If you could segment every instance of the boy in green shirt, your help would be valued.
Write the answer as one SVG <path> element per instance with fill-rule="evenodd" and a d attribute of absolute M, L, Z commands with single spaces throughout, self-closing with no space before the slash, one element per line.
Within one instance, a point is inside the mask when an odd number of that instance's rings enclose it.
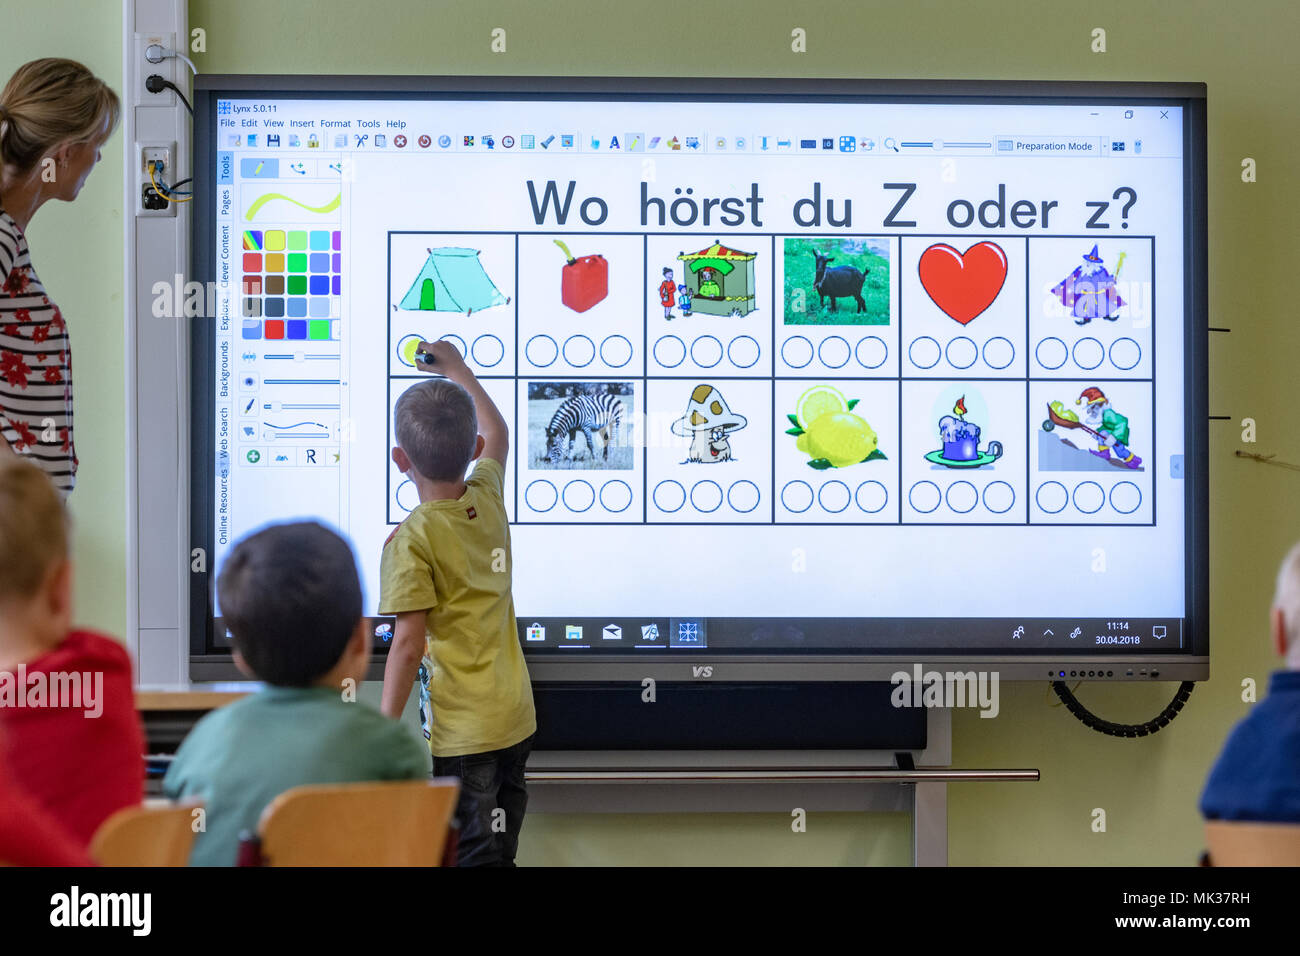
<path fill-rule="evenodd" d="M 241 832 L 255 832 L 263 809 L 280 793 L 301 785 L 428 778 L 428 757 L 419 741 L 400 725 L 354 699 L 357 684 L 364 678 L 371 650 L 360 583 L 351 549 L 343 538 L 319 524 L 303 522 L 269 527 L 240 541 L 225 560 L 217 584 L 223 622 L 233 635 L 235 663 L 245 674 L 267 683 L 266 689 L 213 712 L 200 720 L 181 746 L 163 781 L 163 792 L 173 800 L 197 796 L 205 800 L 205 831 L 198 834 L 191 856 L 191 865 L 235 865 Z"/>
<path fill-rule="evenodd" d="M 381 562 L 380 613 L 397 615 L 386 667 L 381 710 L 390 717 L 400 718 L 417 675 L 421 678 L 421 707 L 436 775 L 460 778 L 458 862 L 462 866 L 513 865 L 527 800 L 524 773 L 536 725 L 531 685 L 519 640 L 511 589 L 510 538 L 504 500 L 504 469 L 510 447 L 506 422 L 454 347 L 444 341 L 417 345 L 420 367 L 446 377 L 419 383 L 402 394 L 396 405 L 394 463 L 417 486 L 420 503 L 386 541 Z M 468 481 L 464 473 L 473 460 L 478 461 Z"/>

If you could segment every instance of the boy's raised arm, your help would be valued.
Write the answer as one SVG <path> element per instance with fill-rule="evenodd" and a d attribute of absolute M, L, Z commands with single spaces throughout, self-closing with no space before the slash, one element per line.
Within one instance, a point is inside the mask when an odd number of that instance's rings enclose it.
<path fill-rule="evenodd" d="M 417 366 L 427 371 L 441 374 L 465 388 L 473 400 L 478 423 L 478 429 L 485 441 L 483 456 L 494 459 L 504 467 L 508 459 L 509 447 L 509 431 L 507 423 L 491 398 L 483 388 L 456 348 L 444 339 L 434 342 L 422 341 L 417 347 Z M 433 356 L 431 364 L 419 357 L 423 354 Z"/>

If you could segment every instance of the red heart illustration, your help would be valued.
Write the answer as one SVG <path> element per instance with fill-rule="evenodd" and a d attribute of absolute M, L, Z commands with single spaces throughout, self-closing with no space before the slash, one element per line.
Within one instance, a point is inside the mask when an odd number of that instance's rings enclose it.
<path fill-rule="evenodd" d="M 973 245 L 962 254 L 948 244 L 938 243 L 926 249 L 920 257 L 919 266 L 920 280 L 928 295 L 943 312 L 965 326 L 989 307 L 997 297 L 1005 281 L 1008 267 L 1006 254 L 996 243 L 984 241 Z"/>

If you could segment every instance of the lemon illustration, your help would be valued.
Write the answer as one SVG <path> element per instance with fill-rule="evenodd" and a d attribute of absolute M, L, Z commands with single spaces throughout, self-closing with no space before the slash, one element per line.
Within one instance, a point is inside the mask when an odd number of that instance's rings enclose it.
<path fill-rule="evenodd" d="M 810 455 L 812 459 L 825 459 L 833 467 L 842 467 L 861 462 L 877 450 L 877 435 L 866 421 L 858 415 L 845 411 L 834 411 L 824 413 L 813 420 L 803 435 L 797 437 L 796 447 Z"/>
<path fill-rule="evenodd" d="M 846 411 L 848 404 L 843 394 L 832 386 L 817 385 L 804 392 L 799 399 L 796 407 L 798 421 L 805 430 L 809 429 L 809 424 L 826 414 Z"/>

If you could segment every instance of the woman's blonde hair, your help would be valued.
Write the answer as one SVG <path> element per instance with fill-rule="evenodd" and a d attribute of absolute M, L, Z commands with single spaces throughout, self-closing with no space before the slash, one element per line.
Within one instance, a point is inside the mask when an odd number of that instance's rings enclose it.
<path fill-rule="evenodd" d="M 121 110 L 119 96 L 86 67 L 75 61 L 59 58 L 43 58 L 24 64 L 13 75 L 0 93 L 0 166 L 12 166 L 19 174 L 29 171 L 46 155 L 61 144 L 89 142 L 106 137 L 117 125 Z"/>

